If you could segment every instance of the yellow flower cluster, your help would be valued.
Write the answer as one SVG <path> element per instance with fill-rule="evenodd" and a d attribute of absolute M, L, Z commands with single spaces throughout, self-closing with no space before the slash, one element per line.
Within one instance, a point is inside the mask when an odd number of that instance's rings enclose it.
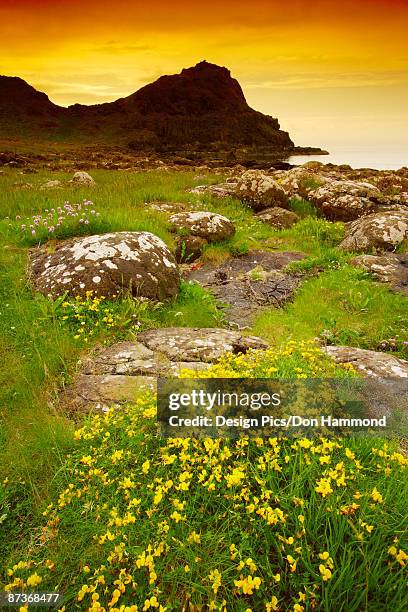
<path fill-rule="evenodd" d="M 386 526 L 395 489 L 401 487 L 408 459 L 381 442 L 320 438 L 250 438 L 226 439 L 158 438 L 154 394 L 146 393 L 133 404 L 91 415 L 75 433 L 75 447 L 61 473 L 59 496 L 44 511 L 45 523 L 39 545 L 31 549 L 36 555 L 10 567 L 8 590 L 20 590 L 41 581 L 41 589 L 53 588 L 56 572 L 64 572 L 64 559 L 58 557 L 59 544 L 73 540 L 77 546 L 68 552 L 81 570 L 67 578 L 76 597 L 66 605 L 99 612 L 114 611 L 200 609 L 217 610 L 290 610 L 319 609 L 323 602 L 345 593 L 344 584 L 364 582 L 371 553 L 380 572 L 374 582 L 379 587 L 392 583 L 395 590 L 403 588 L 402 570 L 408 559 L 397 539 L 390 540 L 391 527 L 385 526 L 387 537 L 378 536 L 382 522 Z M 250 373 L 268 370 L 259 354 L 249 354 L 249 367 L 240 355 L 225 358 L 223 367 L 239 375 L 246 366 Z M 326 367 L 311 347 L 302 346 L 302 351 L 315 356 L 313 368 Z M 299 364 L 298 348 L 290 346 L 285 357 Z M 394 486 L 389 488 L 387 472 L 393 475 Z M 359 554 L 364 538 L 364 555 Z"/>
<path fill-rule="evenodd" d="M 115 300 L 116 296 L 109 300 L 104 296 L 93 295 L 95 293 L 91 290 L 86 292 L 85 297 L 77 296 L 74 298 L 66 298 L 61 304 L 57 303 L 56 313 L 62 324 L 68 327 L 74 333 L 74 339 L 85 343 L 107 332 L 111 333 L 116 330 L 137 330 L 140 324 L 132 317 L 127 316 L 129 313 L 122 313 L 123 303 L 121 300 Z"/>

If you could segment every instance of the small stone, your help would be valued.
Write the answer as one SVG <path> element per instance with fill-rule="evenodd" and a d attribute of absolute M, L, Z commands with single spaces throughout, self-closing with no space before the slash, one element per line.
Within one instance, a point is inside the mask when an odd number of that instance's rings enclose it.
<path fill-rule="evenodd" d="M 87 172 L 83 171 L 78 171 L 74 173 L 73 178 L 69 181 L 72 185 L 79 186 L 86 186 L 91 187 L 96 185 L 95 181 Z"/>
<path fill-rule="evenodd" d="M 194 236 L 197 236 L 211 242 L 215 242 L 225 240 L 233 236 L 235 232 L 235 228 L 232 222 L 227 218 L 218 214 L 206 211 L 189 212 L 174 214 L 169 219 L 172 231 L 185 231 Z"/>
<path fill-rule="evenodd" d="M 256 215 L 261 221 L 279 229 L 289 228 L 295 224 L 300 219 L 298 215 L 291 211 L 278 207 L 271 207 L 273 208 L 268 208 L 262 211 Z"/>
<path fill-rule="evenodd" d="M 178 263 L 191 263 L 196 260 L 201 256 L 203 247 L 208 244 L 207 240 L 198 236 L 188 236 L 184 237 L 180 236 L 176 240 L 176 245 L 175 258 Z"/>

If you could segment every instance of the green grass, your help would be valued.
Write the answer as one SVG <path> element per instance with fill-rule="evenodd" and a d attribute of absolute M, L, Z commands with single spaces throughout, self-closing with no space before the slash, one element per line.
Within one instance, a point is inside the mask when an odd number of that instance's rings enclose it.
<path fill-rule="evenodd" d="M 178 478 L 181 470 L 193 468 L 194 461 L 185 458 L 179 447 L 174 465 L 162 465 L 159 452 L 166 445 L 155 436 L 151 416 L 140 424 L 140 407 L 129 407 L 118 420 L 105 423 L 97 436 L 108 430 L 112 438 L 74 441 L 74 422 L 57 410 L 57 390 L 72 379 L 77 360 L 95 344 L 133 337 L 138 330 L 164 326 L 222 327 L 222 312 L 211 296 L 199 286 L 183 282 L 179 296 L 170 303 L 153 305 L 126 298 L 120 301 L 105 300 L 97 314 L 86 304 L 79 306 L 87 334 L 79 334 L 76 305 L 64 306 L 33 294 L 25 276 L 28 248 L 38 243 L 38 238 L 25 235 L 19 230 L 23 218 L 71 202 L 90 198 L 101 215 L 87 226 L 64 225 L 54 237 L 64 238 L 85 233 L 128 230 L 147 230 L 159 235 L 172 249 L 175 237 L 169 231 L 167 217 L 144 204 L 156 200 L 196 204 L 229 217 L 236 224 L 236 234 L 231 240 L 206 247 L 204 259 L 215 262 L 255 249 L 302 251 L 307 258 L 291 266 L 306 275 L 293 301 L 281 309 L 268 309 L 259 316 L 249 333 L 265 337 L 278 352 L 285 376 L 302 366 L 298 358 L 278 351 L 289 340 L 309 340 L 323 333 L 329 341 L 374 349 L 380 341 L 398 336 L 398 356 L 406 355 L 406 300 L 348 264 L 350 256 L 335 249 L 344 236 L 344 226 L 322 220 L 307 201 L 291 202 L 291 206 L 303 219 L 289 230 L 278 231 L 257 220 L 250 209 L 234 198 L 212 199 L 187 192 L 194 185 L 220 180 L 215 176 L 197 179 L 193 172 L 150 172 L 90 171 L 98 184 L 93 188 L 67 188 L 45 192 L 37 187 L 49 178 L 70 179 L 71 175 L 41 170 L 37 175 L 21 175 L 11 170 L 0 177 L 0 272 L 0 484 L 0 548 L 0 557 L 5 566 L 29 556 L 38 567 L 48 589 L 58 584 L 66 591 L 71 609 L 84 609 L 73 603 L 81 582 L 91 582 L 91 577 L 80 574 L 86 560 L 94 571 L 106 559 L 107 548 L 91 540 L 105 525 L 116 493 L 115 483 L 103 489 L 96 482 L 79 498 L 54 512 L 62 520 L 59 535 L 41 543 L 44 507 L 71 482 L 82 487 L 88 468 L 81 463 L 82 455 L 94 455 L 98 466 L 112 474 L 114 481 L 126 471 L 136 470 L 137 483 L 134 495 L 142 498 L 142 515 L 129 531 L 129 563 L 151 542 L 157 543 L 159 518 L 168 520 L 173 502 L 170 496 L 151 522 L 148 515 L 154 478 Z M 317 603 L 321 610 L 404 610 L 399 565 L 384 549 L 401 530 L 401 520 L 406 515 L 399 472 L 392 480 L 376 469 L 377 455 L 372 453 L 370 443 L 350 442 L 364 467 L 348 492 L 339 489 L 332 500 L 337 511 L 328 511 L 330 498 L 322 500 L 312 487 L 320 467 L 315 456 L 294 455 L 287 464 L 281 458 L 291 454 L 290 443 L 283 443 L 279 461 L 283 472 L 265 471 L 257 464 L 264 447 L 232 448 L 227 469 L 245 462 L 247 483 L 252 496 L 263 487 L 270 488 L 289 520 L 277 532 L 246 515 L 242 499 L 231 499 L 231 489 L 204 490 L 196 476 L 190 492 L 179 493 L 187 501 L 189 530 L 202 528 L 202 545 L 198 552 L 188 542 L 185 522 L 171 524 L 166 540 L 170 548 L 158 564 L 163 589 L 176 607 L 216 599 L 209 582 L 201 579 L 218 566 L 224 577 L 217 599 L 227 598 L 230 610 L 258 609 L 276 593 L 282 609 L 292 609 L 299 592 L 307 588 L 309 610 L 315 583 Z M 380 514 L 365 496 L 360 515 L 376 526 L 374 536 L 360 542 L 355 533 L 362 526 L 338 512 L 340 505 L 361 482 L 361 490 L 381 489 L 386 501 Z M 228 546 L 234 541 L 242 558 L 252 557 L 262 573 L 262 587 L 253 599 L 232 594 L 237 571 L 230 563 Z M 299 528 L 293 497 L 306 498 L 307 535 L 298 572 L 290 572 L 283 558 L 291 549 L 277 535 L 287 538 Z M 327 549 L 336 563 L 333 577 L 326 585 L 320 580 L 316 554 Z M 126 461 L 112 467 L 107 458 L 120 447 L 128 453 Z M 282 569 L 282 583 L 265 585 L 277 563 Z M 148 582 L 138 574 L 138 599 L 150 595 Z M 152 471 L 143 476 L 139 468 L 141 459 L 151 458 Z M 48 578 L 43 563 L 49 557 L 59 568 Z M 195 448 L 200 462 L 212 464 L 205 449 Z M 26 191 L 13 185 L 17 182 L 32 182 L 36 188 Z M 333 364 L 327 360 L 321 375 L 333 375 Z M 343 449 L 333 449 L 333 462 L 343 459 Z M 184 571 L 184 564 L 198 564 L 191 573 Z M 123 511 L 125 501 L 120 493 L 117 503 Z M 109 589 L 116 574 L 116 567 L 109 575 Z M 124 432 L 135 427 L 136 434 L 128 437 Z M 259 551 L 259 541 L 266 542 L 264 550 Z"/>
<path fill-rule="evenodd" d="M 269 309 L 259 315 L 253 326 L 253 332 L 274 342 L 281 342 L 288 338 L 297 339 L 312 339 L 326 332 L 325 337 L 333 344 L 344 344 L 374 350 L 381 341 L 398 336 L 400 350 L 396 353 L 403 357 L 408 357 L 407 347 L 403 343 L 407 336 L 406 297 L 391 292 L 382 284 L 371 281 L 365 272 L 345 264 L 337 269 L 329 270 L 305 281 L 298 291 L 293 302 L 280 309 Z"/>

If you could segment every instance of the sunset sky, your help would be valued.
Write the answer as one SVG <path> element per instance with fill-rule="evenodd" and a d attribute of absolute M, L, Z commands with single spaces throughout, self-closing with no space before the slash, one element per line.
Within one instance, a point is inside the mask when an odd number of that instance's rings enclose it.
<path fill-rule="evenodd" d="M 279 118 L 282 128 L 288 130 L 297 144 L 321 146 L 327 148 L 349 144 L 379 145 L 387 147 L 408 145 L 408 0 L 344 0 L 336 2 L 317 0 L 278 2 L 271 0 L 207 0 L 203 2 L 156 0 L 0 0 L 0 74 L 21 76 L 39 90 L 45 91 L 53 102 L 63 105 L 79 102 L 89 104 L 113 100 L 129 94 L 163 74 L 173 74 L 204 59 L 228 67 L 241 84 L 249 104 L 256 109 Z"/>

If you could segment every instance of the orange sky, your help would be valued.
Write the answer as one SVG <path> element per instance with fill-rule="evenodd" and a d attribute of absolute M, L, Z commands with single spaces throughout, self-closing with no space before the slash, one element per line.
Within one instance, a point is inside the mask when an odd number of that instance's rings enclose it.
<path fill-rule="evenodd" d="M 289 130 L 296 144 L 329 147 L 350 142 L 394 146 L 408 145 L 408 0 L 345 0 L 337 2 L 322 0 L 292 0 L 288 2 L 269 0 L 206 0 L 201 5 L 185 1 L 139 0 L 0 0 L 0 74 L 18 75 L 49 95 L 54 102 L 66 105 L 76 102 L 93 103 L 112 100 L 130 93 L 161 75 L 174 73 L 203 59 L 228 67 L 241 84 L 249 104 L 258 110 L 278 117 L 283 128 Z"/>

